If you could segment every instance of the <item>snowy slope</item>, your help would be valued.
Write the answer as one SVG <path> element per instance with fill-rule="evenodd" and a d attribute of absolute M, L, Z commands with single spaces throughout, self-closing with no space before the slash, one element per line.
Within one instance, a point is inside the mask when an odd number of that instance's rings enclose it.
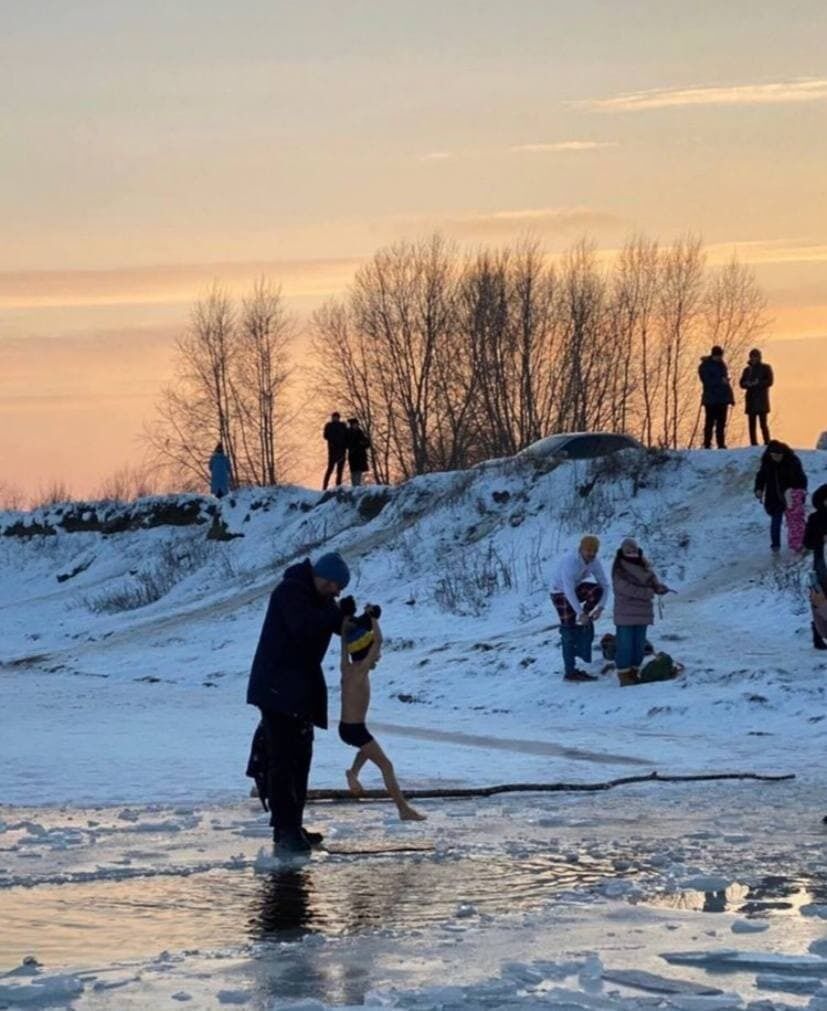
<path fill-rule="evenodd" d="M 750 492 L 758 450 L 652 455 L 629 452 L 599 462 L 560 462 L 538 455 L 495 461 L 465 472 L 428 475 L 396 488 L 363 488 L 325 497 L 299 487 L 245 491 L 221 503 L 181 496 L 199 522 L 110 532 L 68 529 L 57 508 L 33 514 L 0 514 L 0 668 L 6 701 L 0 745 L 0 800 L 8 803 L 168 800 L 221 797 L 236 792 L 255 712 L 244 705 L 246 679 L 270 589 L 287 563 L 330 548 L 340 549 L 352 566 L 356 598 L 383 604 L 387 649 L 375 678 L 373 723 L 385 740 L 406 783 L 501 781 L 504 752 L 510 779 L 603 779 L 616 772 L 721 768 L 813 770 L 824 752 L 826 662 L 811 647 L 803 586 L 806 561 L 768 552 L 768 520 Z M 635 534 L 676 596 L 669 596 L 651 638 L 687 665 L 679 682 L 621 690 L 612 676 L 587 686 L 561 683 L 556 622 L 546 592 L 552 560 L 587 531 L 600 533 L 608 561 L 624 535 Z M 347 752 L 333 733 L 319 733 L 313 785 L 338 785 Z M 827 480 L 827 453 L 803 452 L 811 489 Z M 327 659 L 332 722 L 338 717 L 336 650 Z M 118 510 L 99 507 L 90 527 L 117 528 Z M 141 502 L 137 526 L 170 502 Z M 19 537 L 33 523 L 54 531 Z M 209 531 L 241 536 L 210 541 Z M 608 613 L 597 632 L 613 629 Z M 122 608 L 161 593 L 153 603 Z"/>

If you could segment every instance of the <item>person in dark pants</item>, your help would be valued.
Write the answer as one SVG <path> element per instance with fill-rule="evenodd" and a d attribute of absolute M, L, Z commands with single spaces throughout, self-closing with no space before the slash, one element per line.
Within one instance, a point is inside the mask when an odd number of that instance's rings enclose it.
<path fill-rule="evenodd" d="M 334 467 L 336 471 L 336 487 L 341 486 L 349 441 L 348 428 L 342 421 L 339 412 L 333 412 L 330 421 L 324 426 L 323 437 L 327 443 L 328 449 L 328 463 L 323 482 L 323 490 L 327 489 Z"/>
<path fill-rule="evenodd" d="M 715 433 L 717 448 L 726 449 L 725 432 L 729 407 L 734 405 L 734 395 L 729 381 L 728 370 L 723 358 L 724 353 L 722 348 L 716 345 L 712 347 L 710 355 L 702 358 L 698 370 L 698 374 L 703 386 L 702 405 L 705 410 L 704 439 L 703 444 L 706 449 L 711 449 L 713 429 Z"/>
<path fill-rule="evenodd" d="M 355 487 L 361 485 L 364 474 L 369 470 L 368 459 L 368 451 L 371 447 L 370 439 L 360 426 L 358 419 L 350 418 L 348 422 L 348 445 L 347 456 L 351 479 L 351 484 Z"/>
<path fill-rule="evenodd" d="M 759 422 L 764 445 L 769 444 L 770 438 L 767 416 L 770 412 L 769 389 L 773 384 L 774 378 L 771 366 L 762 361 L 762 355 L 760 349 L 753 349 L 749 352 L 748 364 L 743 371 L 740 381 L 740 387 L 745 390 L 745 412 L 748 418 L 750 445 L 757 445 L 757 424 Z"/>
<path fill-rule="evenodd" d="M 807 487 L 807 478 L 799 458 L 786 444 L 772 439 L 762 455 L 761 465 L 756 475 L 754 488 L 756 497 L 763 502 L 765 510 L 771 519 L 771 551 L 779 552 L 782 521 L 790 506 L 792 497 L 791 492 L 798 490 L 802 499 Z M 799 542 L 798 538 L 794 538 L 790 515 L 788 513 L 788 523 L 791 545 L 795 549 Z M 801 525 L 803 526 L 803 507 Z"/>
<path fill-rule="evenodd" d="M 345 597 L 338 606 L 335 600 L 351 579 L 348 568 L 339 553 L 328 553 L 312 564 L 309 559 L 288 568 L 271 596 L 251 670 L 246 701 L 260 709 L 267 759 L 267 795 L 277 852 L 307 854 L 312 844 L 322 842 L 319 833 L 307 833 L 302 825 L 313 746 L 314 727 L 327 728 L 327 690 L 321 664 L 333 634 L 341 634 L 344 620 L 356 614 L 353 597 Z"/>
<path fill-rule="evenodd" d="M 827 545 L 827 484 L 821 484 L 812 495 L 812 503 L 814 511 L 807 518 L 803 542 L 805 548 L 813 552 L 813 580 L 812 591 L 827 595 L 827 563 L 825 559 L 825 545 Z M 826 625 L 817 625 L 815 619 L 815 606 L 817 602 L 813 600 L 813 622 L 812 627 L 814 648 L 818 650 L 827 649 L 824 632 Z"/>

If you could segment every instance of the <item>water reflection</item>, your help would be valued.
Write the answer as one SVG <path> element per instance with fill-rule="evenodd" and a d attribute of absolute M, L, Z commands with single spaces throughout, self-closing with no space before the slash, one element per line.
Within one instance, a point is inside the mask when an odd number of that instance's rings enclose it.
<path fill-rule="evenodd" d="M 634 866 L 619 874 L 610 860 L 596 860 L 585 855 L 568 859 L 560 854 L 444 853 L 349 859 L 328 857 L 260 876 L 247 871 L 221 869 L 203 873 L 3 889 L 0 925 L 0 965 L 17 963 L 31 948 L 55 964 L 85 964 L 90 952 L 103 959 L 151 956 L 163 947 L 174 950 L 235 945 L 249 940 L 271 942 L 294 941 L 315 933 L 335 937 L 376 929 L 409 930 L 454 921 L 459 904 L 470 904 L 480 914 L 498 915 L 540 908 L 565 891 L 582 889 L 602 881 L 639 873 Z"/>
<path fill-rule="evenodd" d="M 773 875 L 761 878 L 756 884 L 748 885 L 733 881 L 724 889 L 711 891 L 685 890 L 657 895 L 650 900 L 652 904 L 672 909 L 716 913 L 724 912 L 737 913 L 746 916 L 765 916 L 775 912 L 787 913 L 796 912 L 803 906 L 813 903 L 827 904 L 827 878 L 819 875 L 806 879 Z"/>

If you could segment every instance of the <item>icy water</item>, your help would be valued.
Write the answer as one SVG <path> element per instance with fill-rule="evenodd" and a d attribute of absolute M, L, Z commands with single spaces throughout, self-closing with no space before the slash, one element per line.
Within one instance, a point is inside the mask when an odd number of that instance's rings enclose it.
<path fill-rule="evenodd" d="M 811 876 L 788 877 L 776 875 L 769 875 L 750 885 L 734 881 L 723 887 L 704 890 L 689 888 L 657 895 L 650 900 L 652 904 L 670 909 L 694 911 L 706 913 L 735 913 L 749 917 L 764 917 L 776 914 L 795 913 L 808 904 L 827 904 L 827 875 L 815 874 Z"/>
<path fill-rule="evenodd" d="M 159 949 L 218 948 L 253 941 L 289 941 L 314 933 L 332 937 L 379 929 L 411 930 L 462 917 L 463 907 L 473 907 L 476 914 L 495 916 L 543 907 L 555 894 L 588 887 L 619 874 L 612 862 L 536 854 L 518 860 L 488 855 L 455 857 L 425 853 L 354 856 L 316 855 L 307 863 L 264 874 L 222 870 L 179 876 L 174 875 L 9 889 L 0 893 L 4 923 L 0 929 L 0 963 L 17 960 L 25 950 L 35 950 L 53 964 L 82 962 L 91 950 L 101 959 L 138 958 L 157 953 Z M 635 875 L 631 867 L 622 876 Z"/>

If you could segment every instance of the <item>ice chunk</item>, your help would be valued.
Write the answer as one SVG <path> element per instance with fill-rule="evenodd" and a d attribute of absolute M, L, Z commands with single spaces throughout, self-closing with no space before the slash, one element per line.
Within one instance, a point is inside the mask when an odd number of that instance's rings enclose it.
<path fill-rule="evenodd" d="M 734 949 L 717 949 L 719 950 L 664 953 L 659 956 L 671 964 L 699 967 L 718 971 L 750 969 L 827 977 L 827 960 L 811 955 L 794 956 L 768 952 L 753 952 Z"/>
<path fill-rule="evenodd" d="M 767 921 L 740 919 L 733 922 L 730 929 L 734 933 L 757 933 L 765 931 L 770 928 Z"/>
<path fill-rule="evenodd" d="M 240 1005 L 249 1002 L 252 996 L 252 992 L 248 991 L 227 989 L 217 991 L 216 996 L 220 1004 Z"/>
<path fill-rule="evenodd" d="M 36 1006 L 63 1005 L 72 1001 L 84 991 L 84 983 L 80 978 L 70 975 L 57 975 L 53 976 L 38 976 L 25 983 L 0 984 L 0 1006 Z"/>
<path fill-rule="evenodd" d="M 827 919 L 827 905 L 814 903 L 803 905 L 800 909 L 800 913 L 805 916 L 812 917 L 817 917 L 823 919 Z"/>
<path fill-rule="evenodd" d="M 705 892 L 715 892 L 726 891 L 728 887 L 732 884 L 731 880 L 720 876 L 708 875 L 699 875 L 687 878 L 680 882 L 679 887 L 684 890 L 691 890 Z"/>
<path fill-rule="evenodd" d="M 787 975 L 761 974 L 756 975 L 756 984 L 757 988 L 774 990 L 797 994 L 814 994 L 822 988 L 822 980 L 814 977 L 799 977 Z"/>
<path fill-rule="evenodd" d="M 669 978 L 640 970 L 625 970 L 603 969 L 603 980 L 655 993 L 672 994 L 718 995 L 722 993 L 721 989 L 715 987 L 690 981 Z"/>

